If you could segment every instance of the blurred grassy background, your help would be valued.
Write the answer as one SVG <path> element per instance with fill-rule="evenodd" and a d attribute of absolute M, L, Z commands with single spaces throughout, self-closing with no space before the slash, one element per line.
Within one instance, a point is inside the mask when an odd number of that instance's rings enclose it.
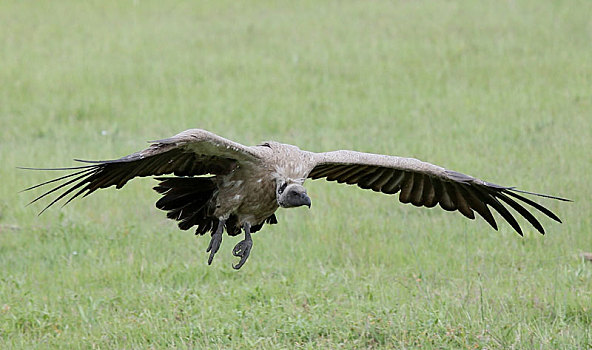
<path fill-rule="evenodd" d="M 579 253 L 592 250 L 591 194 L 592 148 L 592 3 L 588 1 L 368 1 L 239 2 L 229 1 L 66 1 L 38 2 L 0 1 L 0 152 L 2 163 L 0 170 L 0 347 L 161 348 L 165 346 L 223 348 L 332 348 L 404 347 L 444 348 L 592 348 L 592 265 L 581 260 Z M 253 254 L 240 273 L 231 269 L 231 249 L 240 238 L 226 238 L 212 267 L 206 266 L 208 241 L 180 231 L 154 207 L 153 179 L 136 179 L 120 192 L 110 189 L 37 217 L 42 204 L 24 207 L 34 194 L 16 192 L 52 174 L 15 170 L 15 166 L 70 166 L 72 158 L 112 159 L 144 148 L 146 140 L 159 139 L 196 126 L 248 145 L 271 139 L 319 152 L 341 148 L 414 157 L 506 185 L 568 197 L 576 203 L 544 202 L 564 220 L 563 226 L 545 219 L 548 234 L 542 237 L 529 228 L 522 239 L 505 224 L 495 233 L 481 219 L 471 222 L 456 214 L 401 205 L 393 198 L 325 182 L 308 182 L 314 209 L 278 212 L 279 223 L 255 235 Z"/>

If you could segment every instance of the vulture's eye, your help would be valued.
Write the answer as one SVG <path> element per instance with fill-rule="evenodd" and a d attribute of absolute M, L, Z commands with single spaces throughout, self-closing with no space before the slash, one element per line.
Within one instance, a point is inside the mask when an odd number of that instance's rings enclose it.
<path fill-rule="evenodd" d="M 282 194 L 286 188 L 287 187 L 287 183 L 285 183 L 281 186 L 280 187 L 278 191 L 279 194 Z"/>

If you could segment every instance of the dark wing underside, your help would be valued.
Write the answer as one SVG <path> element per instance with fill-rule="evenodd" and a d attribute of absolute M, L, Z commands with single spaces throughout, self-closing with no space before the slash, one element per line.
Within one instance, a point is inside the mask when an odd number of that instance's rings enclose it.
<path fill-rule="evenodd" d="M 136 177 L 155 176 L 166 174 L 173 174 L 179 176 L 195 176 L 209 174 L 226 174 L 233 170 L 240 162 L 254 162 L 257 158 L 251 149 L 203 130 L 192 129 L 183 132 L 170 138 L 153 142 L 151 146 L 144 150 L 115 160 L 101 161 L 81 161 L 91 165 L 67 168 L 41 169 L 35 170 L 75 170 L 75 172 L 42 183 L 25 189 L 25 191 L 34 189 L 48 184 L 57 183 L 56 187 L 44 193 L 29 203 L 33 203 L 55 192 L 63 191 L 43 209 L 41 213 L 60 200 L 70 195 L 63 205 L 68 203 L 77 197 L 89 195 L 98 189 L 114 186 L 118 189 L 122 187 L 130 180 Z"/>
<path fill-rule="evenodd" d="M 470 176 L 413 159 L 378 155 L 348 151 L 321 153 L 322 158 L 307 176 L 312 179 L 324 178 L 329 181 L 356 185 L 361 188 L 392 195 L 398 193 L 400 202 L 430 208 L 438 205 L 443 209 L 449 211 L 458 211 L 468 218 L 475 219 L 474 211 L 486 220 L 497 231 L 497 224 L 490 210 L 491 207 L 496 211 L 522 236 L 522 229 L 515 218 L 506 206 L 511 208 L 522 216 L 542 234 L 546 233 L 537 218 L 523 205 L 526 204 L 558 222 L 562 222 L 553 212 L 519 193 L 525 193 L 564 201 L 568 201 L 562 198 L 527 192 L 486 182 Z"/>
<path fill-rule="evenodd" d="M 157 177 L 159 184 L 153 189 L 164 197 L 156 202 L 156 207 L 167 212 L 167 218 L 178 221 L 178 225 L 181 230 L 187 230 L 197 225 L 195 235 L 203 235 L 209 231 L 214 232 L 218 226 L 219 220 L 214 215 L 217 185 L 213 176 L 201 176 L 199 177 Z M 241 227 L 236 215 L 232 214 L 226 222 L 227 233 L 232 236 L 237 235 L 241 233 Z M 274 213 L 263 222 L 257 225 L 251 226 L 251 233 L 255 233 L 261 229 L 265 223 L 272 224 L 277 224 L 277 220 Z"/>

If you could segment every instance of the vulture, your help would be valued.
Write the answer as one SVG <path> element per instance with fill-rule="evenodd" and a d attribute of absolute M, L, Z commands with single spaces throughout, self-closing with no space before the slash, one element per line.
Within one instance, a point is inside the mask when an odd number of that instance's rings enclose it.
<path fill-rule="evenodd" d="M 80 196 L 84 197 L 100 189 L 114 186 L 118 189 L 135 177 L 154 176 L 158 183 L 153 189 L 163 196 L 155 203 L 157 208 L 167 212 L 167 218 L 176 220 L 180 229 L 185 231 L 195 226 L 195 235 L 202 235 L 211 231 L 211 238 L 206 251 L 210 265 L 221 244 L 224 230 L 232 237 L 244 232 L 244 239 L 233 248 L 233 255 L 241 259 L 232 268 L 239 270 L 249 257 L 253 244 L 251 234 L 260 230 L 264 224 L 277 224 L 275 213 L 278 208 L 311 207 L 311 199 L 303 185 L 306 179 L 322 179 L 353 185 L 389 195 L 399 194 L 399 202 L 430 208 L 438 205 L 446 211 L 458 211 L 468 219 L 475 219 L 475 212 L 497 231 L 497 226 L 491 208 L 504 218 L 518 234 L 523 235 L 522 229 L 508 207 L 523 217 L 541 234 L 545 233 L 543 226 L 531 212 L 535 210 L 558 222 L 562 221 L 551 210 L 524 196 L 525 194 L 565 201 L 569 199 L 525 191 L 492 183 L 416 159 L 343 150 L 321 153 L 302 151 L 297 146 L 270 141 L 254 146 L 245 146 L 201 129 L 189 129 L 169 138 L 150 142 L 148 148 L 115 160 L 98 161 L 76 160 L 86 165 L 63 168 L 24 168 L 35 170 L 66 170 L 70 173 L 28 188 L 24 191 L 51 184 L 56 186 L 32 200 L 29 205 L 53 193 L 59 194 L 40 213 L 62 199 L 67 203 Z"/>

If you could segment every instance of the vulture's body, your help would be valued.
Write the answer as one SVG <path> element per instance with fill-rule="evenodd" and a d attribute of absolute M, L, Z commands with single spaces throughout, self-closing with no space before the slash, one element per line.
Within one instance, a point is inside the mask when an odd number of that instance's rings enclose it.
<path fill-rule="evenodd" d="M 73 173 L 28 188 L 27 191 L 53 182 L 64 181 L 60 185 L 36 198 L 33 202 L 61 189 L 66 189 L 41 212 L 66 196 L 71 195 L 65 204 L 80 195 L 86 196 L 98 189 L 113 186 L 120 188 L 134 177 L 155 176 L 159 183 L 154 189 L 164 196 L 155 205 L 160 209 L 167 211 L 167 217 L 179 221 L 179 227 L 184 230 L 196 227 L 196 234 L 213 233 L 208 250 L 210 264 L 219 247 L 224 229 L 230 236 L 245 232 L 245 239 L 235 246 L 233 253 L 242 259 L 234 268 L 240 268 L 249 256 L 252 245 L 251 233 L 258 231 L 265 224 L 276 224 L 275 211 L 280 207 L 289 208 L 312 204 L 302 183 L 308 178 L 324 178 L 330 181 L 357 185 L 362 188 L 389 194 L 399 193 L 399 201 L 417 206 L 432 207 L 438 205 L 448 211 L 457 210 L 470 219 L 475 219 L 474 212 L 478 213 L 496 230 L 497 225 L 489 207 L 493 208 L 521 235 L 522 231 L 517 221 L 504 204 L 515 210 L 544 235 L 542 224 L 521 203 L 527 204 L 560 223 L 559 218 L 545 207 L 519 194 L 525 193 L 562 200 L 566 199 L 522 191 L 494 184 L 415 159 L 347 151 L 316 153 L 301 150 L 296 146 L 272 142 L 250 147 L 226 139 L 204 130 L 191 129 L 167 139 L 156 141 L 147 149 L 116 160 L 106 161 L 84 161 L 91 165 L 46 170 L 78 170 Z M 167 173 L 174 176 L 159 177 Z"/>

